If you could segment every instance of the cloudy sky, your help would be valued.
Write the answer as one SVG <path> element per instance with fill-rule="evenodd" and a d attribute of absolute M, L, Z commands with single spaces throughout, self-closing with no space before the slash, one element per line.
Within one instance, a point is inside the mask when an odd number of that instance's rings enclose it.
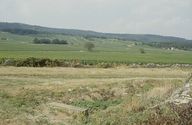
<path fill-rule="evenodd" d="M 14 22 L 18 22 L 45 26 L 52 27 L 75 29 L 81 29 L 98 31 L 102 32 L 121 33 L 144 34 L 153 34 L 166 35 L 177 36 L 192 39 L 192 0 L 0 0 L 0 21 Z"/>

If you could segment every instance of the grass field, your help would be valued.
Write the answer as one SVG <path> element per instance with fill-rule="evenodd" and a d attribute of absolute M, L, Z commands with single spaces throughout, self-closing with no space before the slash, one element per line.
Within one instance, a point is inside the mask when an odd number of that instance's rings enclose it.
<path fill-rule="evenodd" d="M 190 51 L 174 50 L 174 51 L 162 49 L 154 48 L 140 44 L 136 45 L 131 41 L 125 41 L 113 39 L 105 39 L 97 38 L 87 39 L 82 37 L 76 36 L 70 36 L 51 34 L 29 35 L 15 35 L 13 34 L 0 32 L 0 37 L 8 38 L 8 40 L 0 40 L 0 58 L 23 58 L 32 57 L 58 59 L 68 59 L 91 60 L 96 60 L 116 62 L 140 63 L 183 63 L 192 64 L 192 58 L 189 58 L 192 56 L 192 52 Z M 47 38 L 53 39 L 55 38 L 68 40 L 69 44 L 67 45 L 45 45 L 43 44 L 39 45 L 32 42 L 35 37 L 42 38 Z M 84 42 L 92 42 L 96 45 L 93 52 L 88 52 L 84 47 Z M 146 54 L 141 54 L 139 50 L 140 48 L 144 48 Z"/>
<path fill-rule="evenodd" d="M 91 125 L 108 125 L 123 124 L 121 125 L 130 124 L 163 124 L 173 124 L 178 122 L 177 116 L 169 107 L 160 107 L 160 109 L 152 110 L 147 109 L 166 100 L 176 88 L 182 86 L 191 69 L 154 68 L 135 68 L 119 67 L 106 69 L 90 68 L 48 68 L 6 67 L 0 67 L 0 125 L 47 125 L 51 125 L 76 124 L 80 125 L 84 124 Z M 49 104 L 55 102 L 89 109 L 89 116 L 84 116 L 74 113 L 71 114 L 61 109 L 55 109 L 50 107 Z"/>

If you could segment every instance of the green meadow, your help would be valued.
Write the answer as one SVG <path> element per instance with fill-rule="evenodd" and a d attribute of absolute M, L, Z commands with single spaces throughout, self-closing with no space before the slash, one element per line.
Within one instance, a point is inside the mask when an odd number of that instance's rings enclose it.
<path fill-rule="evenodd" d="M 70 59 L 87 60 L 106 61 L 115 62 L 138 63 L 168 63 L 172 64 L 177 63 L 183 63 L 192 64 L 192 51 L 174 50 L 170 50 L 164 49 L 154 48 L 144 45 L 139 42 L 135 43 L 134 41 L 126 41 L 115 39 L 111 39 L 95 38 L 87 39 L 83 37 L 77 36 L 62 35 L 54 34 L 49 34 L 27 35 L 18 35 L 2 32 L 0 32 L 0 38 L 7 38 L 7 40 L 0 40 L 0 58 L 23 58 L 34 57 L 39 58 L 62 59 Z M 34 44 L 32 39 L 36 38 L 42 38 L 55 39 L 55 38 L 63 40 L 67 40 L 68 44 L 67 45 L 45 44 Z M 90 42 L 94 43 L 95 47 L 92 52 L 87 51 L 84 47 L 85 42 Z M 141 47 L 146 52 L 142 54 L 140 51 Z"/>

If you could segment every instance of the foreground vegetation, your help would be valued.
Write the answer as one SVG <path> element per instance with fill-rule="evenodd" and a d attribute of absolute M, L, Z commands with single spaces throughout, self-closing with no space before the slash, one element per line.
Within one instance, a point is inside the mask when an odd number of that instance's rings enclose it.
<path fill-rule="evenodd" d="M 62 124 L 80 124 L 94 125 L 131 124 L 176 124 L 185 121 L 185 119 L 180 119 L 175 111 L 169 105 L 165 105 L 152 109 L 149 108 L 166 100 L 176 88 L 181 87 L 191 69 L 151 68 L 129 68 L 123 67 L 106 69 L 90 68 L 38 68 L 16 67 L 0 67 L 0 125 L 11 124 L 20 125 L 24 124 L 31 125 L 37 124 L 41 125 L 44 124 L 48 125 L 55 124 L 61 125 Z M 75 113 L 71 114 L 61 109 L 54 109 L 48 105 L 53 102 L 66 104 L 89 109 L 89 115 L 85 116 Z"/>

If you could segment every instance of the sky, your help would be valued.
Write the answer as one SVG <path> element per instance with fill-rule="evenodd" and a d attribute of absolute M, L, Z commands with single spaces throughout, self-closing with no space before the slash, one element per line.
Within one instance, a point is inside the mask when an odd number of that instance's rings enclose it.
<path fill-rule="evenodd" d="M 91 30 L 101 32 L 117 33 L 138 34 L 156 34 L 161 35 L 183 37 L 183 38 L 192 39 L 192 0 L 0 0 L 0 22 L 17 22 L 50 27 L 61 28 L 74 29 Z"/>

